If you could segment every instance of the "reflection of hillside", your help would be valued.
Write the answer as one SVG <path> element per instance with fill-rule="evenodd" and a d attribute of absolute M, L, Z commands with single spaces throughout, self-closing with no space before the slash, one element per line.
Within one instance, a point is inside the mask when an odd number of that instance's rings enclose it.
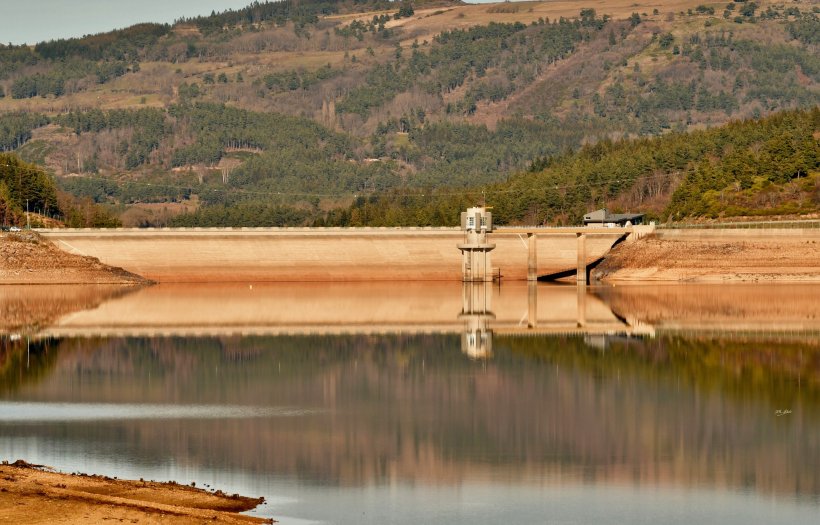
<path fill-rule="evenodd" d="M 93 309 L 108 300 L 125 295 L 138 289 L 134 286 L 110 285 L 4 285 L 0 297 L 0 333 L 18 331 L 34 331 L 71 312 Z"/>
<path fill-rule="evenodd" d="M 730 378 L 731 367 L 709 367 L 715 355 L 674 339 L 610 344 L 606 351 L 585 346 L 581 338 L 499 338 L 490 362 L 475 362 L 460 354 L 458 336 L 392 336 L 293 337 L 206 339 L 143 339 L 71 340 L 63 343 L 54 373 L 36 386 L 21 388 L 15 398 L 39 401 L 218 404 L 312 408 L 319 412 L 302 417 L 221 421 L 183 420 L 160 421 L 127 420 L 90 424 L 37 425 L 37 434 L 70 439 L 162 461 L 288 475 L 356 485 L 377 481 L 456 483 L 482 476 L 497 476 L 517 482 L 543 476 L 607 482 L 725 486 L 788 494 L 820 495 L 820 415 L 816 386 L 798 385 L 759 363 L 759 380 L 747 386 L 743 376 Z M 774 417 L 776 407 L 794 410 L 789 418 Z M 24 425 L 7 432 L 24 437 L 30 431 Z M 817 348 L 803 348 L 816 363 Z M 746 343 L 737 343 L 740 354 Z"/>
<path fill-rule="evenodd" d="M 718 285 L 672 285 L 603 287 L 595 289 L 595 294 L 603 299 L 615 313 L 632 322 L 650 323 L 657 328 L 704 330 L 711 329 L 749 331 L 812 331 L 820 334 L 820 285 L 810 283 L 795 285 L 735 284 L 722 286 Z"/>
<path fill-rule="evenodd" d="M 24 385 L 34 383 L 49 375 L 56 361 L 57 353 L 55 349 L 58 343 L 49 339 L 43 339 L 31 341 L 24 337 L 13 340 L 7 336 L 2 336 L 0 340 L 0 392 L 13 392 L 18 390 Z"/>
<path fill-rule="evenodd" d="M 705 392 L 714 392 L 739 399 L 750 399 L 767 403 L 774 409 L 801 403 L 817 409 L 820 404 L 820 343 L 814 340 L 802 341 L 779 341 L 762 337 L 746 336 L 742 338 L 714 336 L 686 337 L 675 335 L 667 335 L 652 339 L 642 339 L 615 337 L 607 339 L 604 351 L 588 349 L 579 338 L 562 338 L 545 345 L 543 340 L 520 339 L 511 338 L 495 343 L 508 347 L 516 353 L 531 358 L 561 365 L 581 368 L 596 375 L 610 375 L 627 370 L 646 379 L 659 378 L 666 381 L 683 382 Z"/>

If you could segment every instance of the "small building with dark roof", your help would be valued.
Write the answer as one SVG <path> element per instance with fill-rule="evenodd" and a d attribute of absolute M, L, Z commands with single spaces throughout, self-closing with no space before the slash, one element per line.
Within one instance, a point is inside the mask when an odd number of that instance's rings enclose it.
<path fill-rule="evenodd" d="M 635 225 L 642 224 L 645 214 L 613 214 L 604 208 L 589 213 L 584 216 L 584 225 L 613 225 L 624 226 L 628 223 Z"/>

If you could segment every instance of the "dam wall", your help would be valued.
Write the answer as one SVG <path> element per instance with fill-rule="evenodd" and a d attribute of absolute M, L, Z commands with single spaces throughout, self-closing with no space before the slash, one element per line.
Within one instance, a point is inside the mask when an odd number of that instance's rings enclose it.
<path fill-rule="evenodd" d="M 461 281 L 461 255 L 456 245 L 464 240 L 461 228 L 200 228 L 122 229 L 42 229 L 37 232 L 65 251 L 97 258 L 102 262 L 159 282 L 253 282 L 392 281 L 403 280 L 426 281 Z M 491 238 L 496 247 L 492 254 L 492 265 L 499 269 L 504 280 L 527 280 L 528 250 L 526 234 L 493 233 Z M 538 275 L 546 275 L 575 268 L 577 244 L 575 232 L 538 236 Z M 590 262 L 602 257 L 623 233 L 616 230 L 611 233 L 589 235 L 585 257 Z"/>

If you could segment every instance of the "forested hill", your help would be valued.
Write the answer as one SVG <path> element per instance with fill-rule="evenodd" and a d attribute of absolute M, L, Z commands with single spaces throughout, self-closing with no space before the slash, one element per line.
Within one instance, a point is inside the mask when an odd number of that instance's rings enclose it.
<path fill-rule="evenodd" d="M 816 217 L 820 209 L 820 107 L 810 110 L 784 112 L 759 120 L 737 121 L 710 130 L 670 134 L 654 138 L 598 142 L 575 153 L 536 161 L 528 172 L 516 175 L 508 182 L 470 190 L 442 189 L 415 191 L 401 190 L 392 194 L 360 198 L 349 208 L 332 212 L 317 225 L 456 225 L 460 210 L 484 201 L 493 207 L 494 219 L 500 224 L 579 224 L 584 214 L 593 209 L 606 207 L 615 213 L 628 210 L 646 212 L 650 218 L 665 221 L 679 221 L 737 217 L 812 214 Z"/>
<path fill-rule="evenodd" d="M 565 158 L 585 144 L 606 148 L 625 138 L 672 136 L 795 109 L 816 107 L 820 101 L 820 7 L 808 0 L 792 2 L 674 2 L 674 9 L 634 0 L 607 0 L 592 9 L 575 2 L 526 2 L 472 5 L 449 1 L 329 0 L 284 0 L 178 21 L 173 25 L 144 24 L 104 34 L 45 42 L 32 46 L 0 46 L 0 151 L 9 151 L 53 174 L 64 191 L 109 206 L 129 225 L 163 225 L 183 211 L 202 210 L 177 220 L 241 221 L 274 224 L 331 220 L 352 202 L 378 200 L 379 195 L 469 191 L 507 181 L 515 185 L 521 171 Z M 598 200 L 626 207 L 639 204 L 660 215 L 668 211 L 660 198 L 632 202 L 615 186 L 601 198 L 591 185 L 587 195 L 555 208 L 546 201 L 534 208 L 517 206 L 507 219 L 572 220 L 584 204 Z M 743 202 L 731 213 L 757 213 L 756 203 Z M 715 214 L 715 209 L 685 210 L 681 214 Z M 590 177 L 574 172 L 580 186 Z"/>

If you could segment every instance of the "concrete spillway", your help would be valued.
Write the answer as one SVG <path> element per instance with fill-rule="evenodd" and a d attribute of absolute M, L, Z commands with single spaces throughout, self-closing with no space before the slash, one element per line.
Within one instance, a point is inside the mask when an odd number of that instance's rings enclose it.
<path fill-rule="evenodd" d="M 96 258 L 106 264 L 118 267 L 159 282 L 366 281 L 415 280 L 461 281 L 461 254 L 456 246 L 464 238 L 460 228 L 239 228 L 233 229 L 181 228 L 177 229 L 66 229 L 38 230 L 41 235 L 66 251 Z M 493 255 L 493 264 L 507 281 L 527 279 L 528 247 L 526 235 L 514 233 L 493 233 L 493 241 L 497 246 Z M 544 275 L 575 268 L 577 260 L 576 234 L 570 231 L 566 235 L 555 233 L 539 238 L 537 249 L 538 275 Z M 605 254 L 622 233 L 614 232 L 591 236 L 587 241 L 586 258 L 591 262 Z"/>

